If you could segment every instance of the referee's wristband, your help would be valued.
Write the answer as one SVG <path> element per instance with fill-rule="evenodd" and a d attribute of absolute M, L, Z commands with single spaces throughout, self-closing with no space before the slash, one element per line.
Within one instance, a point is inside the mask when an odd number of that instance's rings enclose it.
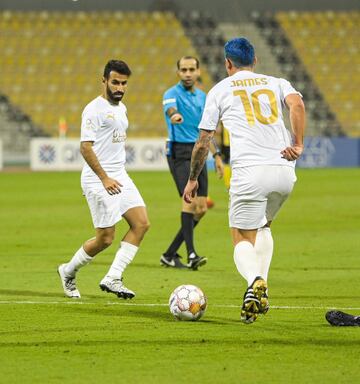
<path fill-rule="evenodd" d="M 216 156 L 221 156 L 221 152 L 220 151 L 216 151 L 213 155 L 214 160 Z"/>

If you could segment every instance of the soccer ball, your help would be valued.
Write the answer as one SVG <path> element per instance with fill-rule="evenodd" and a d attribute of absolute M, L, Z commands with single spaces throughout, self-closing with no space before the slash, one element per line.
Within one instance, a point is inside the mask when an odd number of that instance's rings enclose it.
<path fill-rule="evenodd" d="M 171 295 L 169 301 L 169 307 L 170 311 L 175 318 L 179 320 L 191 321 L 195 321 L 201 318 L 205 311 L 207 306 L 207 299 L 201 289 L 193 285 L 181 285 L 174 290 Z"/>

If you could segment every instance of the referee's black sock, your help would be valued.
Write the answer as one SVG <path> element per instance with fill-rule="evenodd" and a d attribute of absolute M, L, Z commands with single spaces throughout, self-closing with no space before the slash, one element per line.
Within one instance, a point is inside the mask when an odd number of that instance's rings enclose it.
<path fill-rule="evenodd" d="M 187 250 L 188 255 L 189 255 L 194 252 L 193 231 L 194 214 L 187 212 L 182 212 L 181 215 L 182 231 Z"/>
<path fill-rule="evenodd" d="M 183 228 L 181 227 L 174 239 L 167 250 L 164 254 L 165 256 L 169 256 L 170 257 L 176 254 L 178 250 L 183 242 L 184 241 Z M 195 228 L 199 222 L 199 221 L 193 219 L 193 228 Z"/>

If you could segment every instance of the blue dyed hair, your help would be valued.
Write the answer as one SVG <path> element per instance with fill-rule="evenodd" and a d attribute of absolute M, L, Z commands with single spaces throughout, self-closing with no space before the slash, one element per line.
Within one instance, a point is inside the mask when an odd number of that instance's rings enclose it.
<path fill-rule="evenodd" d="M 255 58 L 255 51 L 253 45 L 245 38 L 235 38 L 229 41 L 224 45 L 225 58 L 231 59 L 235 67 L 241 67 L 250 66 L 254 64 Z"/>

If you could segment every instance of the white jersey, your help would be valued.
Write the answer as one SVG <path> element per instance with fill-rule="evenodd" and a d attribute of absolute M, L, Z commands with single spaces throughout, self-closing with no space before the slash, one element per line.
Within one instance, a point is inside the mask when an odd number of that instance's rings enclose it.
<path fill-rule="evenodd" d="M 93 149 L 103 169 L 110 177 L 124 170 L 126 156 L 125 149 L 126 131 L 128 127 L 128 122 L 125 105 L 120 102 L 119 105 L 112 105 L 104 97 L 100 96 L 89 103 L 85 108 L 82 115 L 81 132 L 81 142 L 88 141 L 93 142 Z M 92 170 L 86 162 L 82 171 L 81 180 L 85 183 L 100 182 L 99 178 Z"/>
<path fill-rule="evenodd" d="M 215 130 L 220 119 L 225 127 L 229 132 L 230 140 L 230 160 L 232 168 L 260 165 L 280 165 L 295 166 L 295 162 L 282 159 L 280 152 L 285 148 L 291 145 L 291 136 L 284 124 L 282 110 L 286 96 L 290 94 L 299 94 L 287 80 L 259 74 L 249 71 L 238 71 L 233 75 L 221 81 L 212 88 L 207 96 L 205 107 L 199 129 Z"/>

